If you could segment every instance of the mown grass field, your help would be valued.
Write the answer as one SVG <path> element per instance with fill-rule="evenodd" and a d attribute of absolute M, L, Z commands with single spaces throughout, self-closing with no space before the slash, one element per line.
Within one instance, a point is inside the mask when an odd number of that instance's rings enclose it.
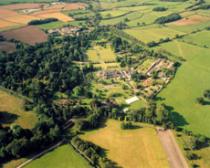
<path fill-rule="evenodd" d="M 0 123 L 6 126 L 8 126 L 12 124 L 17 124 L 23 127 L 24 128 L 33 128 L 37 120 L 36 115 L 34 112 L 28 112 L 23 109 L 23 106 L 24 100 L 15 96 L 12 95 L 2 90 L 0 90 Z"/>
<path fill-rule="evenodd" d="M 116 56 L 110 45 L 108 45 L 104 47 L 98 45 L 94 45 L 92 48 L 87 51 L 88 59 L 90 61 L 94 63 L 99 63 L 103 62 L 101 63 L 108 62 L 115 62 L 116 60 Z"/>
<path fill-rule="evenodd" d="M 140 168 L 145 167 L 155 168 L 159 167 L 163 168 L 167 168 L 169 167 L 167 159 L 161 144 L 158 138 L 154 126 L 142 125 L 145 127 L 131 130 L 122 130 L 120 126 L 121 122 L 114 120 L 108 120 L 105 127 L 97 130 L 88 132 L 81 136 L 84 139 L 92 142 L 98 145 L 107 150 L 107 157 L 114 161 L 120 166 L 127 168 Z"/>
<path fill-rule="evenodd" d="M 90 168 L 90 166 L 87 161 L 74 151 L 73 147 L 72 147 L 68 144 L 57 148 L 54 150 L 35 160 L 25 167 L 26 168 Z"/>
<path fill-rule="evenodd" d="M 174 116 L 174 121 L 179 125 L 186 129 L 193 131 L 194 133 L 203 134 L 210 137 L 210 133 L 209 124 L 210 120 L 209 105 L 201 105 L 196 102 L 196 98 L 201 97 L 205 89 L 210 89 L 210 78 L 209 74 L 210 70 L 210 49 L 208 49 L 192 45 L 182 42 L 176 41 L 172 41 L 174 42 L 167 43 L 160 46 L 161 47 L 172 53 L 182 57 L 186 60 L 179 69 L 175 77 L 167 88 L 162 91 L 158 96 L 165 100 L 161 101 L 168 105 L 173 107 L 175 112 L 178 112 Z"/>

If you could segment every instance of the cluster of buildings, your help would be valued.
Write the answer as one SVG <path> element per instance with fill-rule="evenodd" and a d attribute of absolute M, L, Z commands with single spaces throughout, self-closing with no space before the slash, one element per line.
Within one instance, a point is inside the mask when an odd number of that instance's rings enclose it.
<path fill-rule="evenodd" d="M 81 28 L 73 26 L 67 26 L 65 27 L 53 29 L 48 30 L 48 33 L 51 34 L 58 35 L 56 34 L 61 35 L 74 35 L 80 32 L 81 30 Z"/>

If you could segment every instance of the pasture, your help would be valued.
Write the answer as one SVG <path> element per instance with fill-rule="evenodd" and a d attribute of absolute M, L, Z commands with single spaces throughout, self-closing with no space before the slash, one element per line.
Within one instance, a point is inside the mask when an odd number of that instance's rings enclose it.
<path fill-rule="evenodd" d="M 137 28 L 128 29 L 124 30 L 124 31 L 130 35 L 145 43 L 147 43 L 153 41 L 157 42 L 161 39 L 168 38 L 173 38 L 177 36 L 175 35 L 182 35 L 185 33 L 175 30 L 171 29 L 167 27 L 155 26 L 149 26 L 151 27 Z"/>
<path fill-rule="evenodd" d="M 202 135 L 210 136 L 209 124 L 210 120 L 209 105 L 201 105 L 196 102 L 196 98 L 201 97 L 205 89 L 209 89 L 210 78 L 209 74 L 210 70 L 210 54 L 209 56 L 210 49 L 188 44 L 183 42 L 177 41 L 166 43 L 160 46 L 161 47 L 174 54 L 180 56 L 186 60 L 181 66 L 178 71 L 175 77 L 169 85 L 158 95 L 162 100 L 161 102 L 166 104 L 172 107 L 174 112 L 173 119 L 175 123 L 185 129 L 193 131 L 195 133 L 204 134 Z"/>
<path fill-rule="evenodd" d="M 46 33 L 39 28 L 34 26 L 28 26 L 21 28 L 7 31 L 0 33 L 0 34 L 8 40 L 14 39 L 22 42 L 27 44 L 34 45 L 37 43 L 41 43 L 47 41 L 48 37 Z"/>
<path fill-rule="evenodd" d="M 19 98 L 8 93 L 6 91 L 0 90 L 0 123 L 4 125 L 2 126 L 8 126 L 12 124 L 17 124 L 23 127 L 24 128 L 33 128 L 37 120 L 36 115 L 36 114 L 30 111 L 28 111 L 28 112 L 23 109 L 23 105 L 24 101 L 23 99 Z"/>
<path fill-rule="evenodd" d="M 169 167 L 166 155 L 159 140 L 156 132 L 154 127 L 150 125 L 141 124 L 140 126 L 144 126 L 139 128 L 130 130 L 122 130 L 120 126 L 121 122 L 114 120 L 108 120 L 105 127 L 94 131 L 87 132 L 80 137 L 85 140 L 90 141 L 94 143 L 107 150 L 107 154 L 108 158 L 112 160 L 122 167 L 127 168 L 137 168 L 144 167 L 157 168 L 155 167 L 167 168 Z"/>
<path fill-rule="evenodd" d="M 87 51 L 88 59 L 90 61 L 94 63 L 98 63 L 115 62 L 116 60 L 116 56 L 110 45 L 105 45 L 107 46 L 103 47 L 99 45 L 93 45 L 93 47 Z"/>
<path fill-rule="evenodd" d="M 47 168 L 45 167 L 54 168 L 89 168 L 91 167 L 85 159 L 83 158 L 76 152 L 75 151 L 71 145 L 67 144 L 62 146 L 61 146 L 35 160 L 25 167 L 28 168 Z"/>
<path fill-rule="evenodd" d="M 194 33 L 184 37 L 183 40 L 188 43 L 196 45 L 203 47 L 207 47 L 210 48 L 210 31 L 205 30 L 197 33 Z"/>

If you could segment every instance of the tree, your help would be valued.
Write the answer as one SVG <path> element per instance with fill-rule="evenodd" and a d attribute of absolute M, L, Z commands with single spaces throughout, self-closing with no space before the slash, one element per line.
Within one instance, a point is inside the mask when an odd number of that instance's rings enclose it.
<path fill-rule="evenodd" d="M 204 93 L 204 97 L 210 99 L 210 90 L 205 90 Z"/>
<path fill-rule="evenodd" d="M 196 99 L 197 103 L 201 104 L 202 105 L 206 104 L 205 103 L 205 101 L 203 97 L 200 97 Z"/>

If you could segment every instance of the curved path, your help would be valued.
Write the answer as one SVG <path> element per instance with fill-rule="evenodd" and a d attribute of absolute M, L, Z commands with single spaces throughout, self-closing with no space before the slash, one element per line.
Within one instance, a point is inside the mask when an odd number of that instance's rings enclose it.
<path fill-rule="evenodd" d="M 158 131 L 158 135 L 165 151 L 168 157 L 170 167 L 173 168 L 189 168 L 189 167 L 182 153 L 171 130 L 165 130 L 167 131 L 159 130 Z"/>

